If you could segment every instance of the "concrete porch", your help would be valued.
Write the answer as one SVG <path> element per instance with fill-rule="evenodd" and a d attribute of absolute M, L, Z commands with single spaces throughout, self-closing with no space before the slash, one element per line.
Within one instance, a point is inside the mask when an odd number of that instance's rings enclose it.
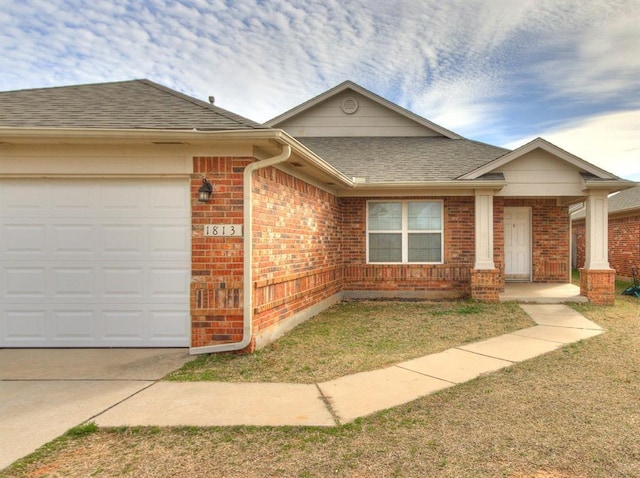
<path fill-rule="evenodd" d="M 571 302 L 588 302 L 588 299 L 580 294 L 580 287 L 569 283 L 562 284 L 552 283 L 511 282 L 505 283 L 505 291 L 499 294 L 500 302 L 515 301 L 523 303 L 530 303 L 549 304 Z"/>

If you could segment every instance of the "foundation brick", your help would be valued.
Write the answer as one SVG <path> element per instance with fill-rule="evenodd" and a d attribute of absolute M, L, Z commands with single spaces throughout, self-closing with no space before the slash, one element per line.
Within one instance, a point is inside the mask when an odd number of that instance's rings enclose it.
<path fill-rule="evenodd" d="M 585 296 L 592 303 L 598 305 L 613 305 L 615 300 L 615 270 L 592 270 L 580 269 L 580 283 L 581 295 Z"/>

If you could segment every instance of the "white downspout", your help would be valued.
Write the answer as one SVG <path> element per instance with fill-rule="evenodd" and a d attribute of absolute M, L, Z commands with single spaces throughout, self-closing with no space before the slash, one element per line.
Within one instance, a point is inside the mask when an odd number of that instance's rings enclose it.
<path fill-rule="evenodd" d="M 253 261 L 252 257 L 253 245 L 253 207 L 252 200 L 253 172 L 257 170 L 285 162 L 290 158 L 292 148 L 288 145 L 283 145 L 283 151 L 276 156 L 249 164 L 245 169 L 243 175 L 243 247 L 244 251 L 243 276 L 243 339 L 239 342 L 189 348 L 189 354 L 199 354 L 243 350 L 251 343 L 253 319 L 252 275 Z"/>

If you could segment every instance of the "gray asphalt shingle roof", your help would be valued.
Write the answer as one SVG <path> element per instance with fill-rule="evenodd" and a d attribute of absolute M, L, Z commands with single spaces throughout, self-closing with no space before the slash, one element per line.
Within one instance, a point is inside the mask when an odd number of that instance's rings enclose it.
<path fill-rule="evenodd" d="M 142 79 L 129 81 L 0 92 L 0 127 L 21 127 L 135 129 L 234 130 L 264 128 L 264 126 L 231 112 L 147 80 Z"/>
<path fill-rule="evenodd" d="M 453 139 L 437 137 L 302 137 L 297 139 L 306 146 L 347 176 L 365 178 L 367 182 L 380 183 L 419 181 L 445 181 L 452 180 L 492 161 L 510 151 L 509 150 L 466 139 Z"/>
<path fill-rule="evenodd" d="M 615 213 L 619 211 L 626 211 L 636 209 L 640 210 L 640 185 L 632 188 L 624 190 L 608 198 L 608 210 L 609 214 Z M 585 218 L 586 214 L 584 209 L 583 209 L 572 215 L 573 220 L 578 219 Z"/>

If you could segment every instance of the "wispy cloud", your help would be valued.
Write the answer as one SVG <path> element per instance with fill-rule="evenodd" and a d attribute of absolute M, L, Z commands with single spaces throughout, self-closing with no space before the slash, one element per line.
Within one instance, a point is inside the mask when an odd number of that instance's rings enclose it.
<path fill-rule="evenodd" d="M 140 78 L 145 77 L 203 99 L 213 94 L 221 106 L 258 121 L 267 120 L 345 80 L 350 79 L 399 104 L 464 135 L 501 145 L 517 139 L 558 131 L 585 128 L 616 150 L 614 123 L 600 120 L 627 111 L 640 107 L 640 43 L 640 0 L 420 0 L 397 0 L 381 2 L 362 0 L 149 0 L 141 1 L 127 0 L 7 0 L 0 13 L 0 86 L 2 90 Z"/>
<path fill-rule="evenodd" d="M 599 115 L 575 123 L 569 126 L 539 132 L 541 136 L 564 149 L 623 178 L 640 181 L 640 115 L 640 110 L 629 111 Z M 518 138 L 505 146 L 514 149 L 532 140 L 536 136 Z"/>

